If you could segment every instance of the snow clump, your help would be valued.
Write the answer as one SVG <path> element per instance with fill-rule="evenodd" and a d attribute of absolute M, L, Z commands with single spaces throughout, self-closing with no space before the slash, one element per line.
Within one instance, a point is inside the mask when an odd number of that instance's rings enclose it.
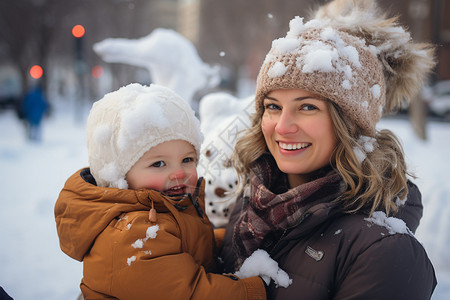
<path fill-rule="evenodd" d="M 297 16 L 289 22 L 289 26 L 290 30 L 288 32 L 286 36 L 288 38 L 296 38 L 305 30 L 305 26 L 303 22 L 303 18 Z"/>
<path fill-rule="evenodd" d="M 136 240 L 131 246 L 134 248 L 143 248 L 144 242 L 145 242 L 149 239 L 153 239 L 156 238 L 157 234 L 158 229 L 159 231 L 159 225 L 149 226 L 146 232 L 146 236 L 145 238 Z"/>
<path fill-rule="evenodd" d="M 127 264 L 130 266 L 132 262 L 136 261 L 136 256 L 132 256 L 132 257 L 127 258 Z"/>
<path fill-rule="evenodd" d="M 245 260 L 240 269 L 240 270 L 235 273 L 235 275 L 241 278 L 248 278 L 254 276 L 261 276 L 268 285 L 271 279 L 274 280 L 275 284 L 282 287 L 286 288 L 292 283 L 292 279 L 290 279 L 288 274 L 285 271 L 278 267 L 278 263 L 270 257 L 268 253 L 264 250 L 258 249 L 249 257 Z"/>
<path fill-rule="evenodd" d="M 353 147 L 353 150 L 359 162 L 361 163 L 366 159 L 367 155 L 367 153 L 370 153 L 374 151 L 376 144 L 376 139 L 372 137 L 365 136 L 361 135 L 363 136 L 360 136 L 357 142 L 358 146 Z"/>
<path fill-rule="evenodd" d="M 280 62 L 277 62 L 269 69 L 268 74 L 269 77 L 272 78 L 280 77 L 284 75 L 287 69 L 287 68 L 284 64 Z"/>
<path fill-rule="evenodd" d="M 379 99 L 381 95 L 381 89 L 380 85 L 376 84 L 370 88 L 370 90 L 374 98 Z"/>
<path fill-rule="evenodd" d="M 365 220 L 371 223 L 387 228 L 390 234 L 400 233 L 401 234 L 412 234 L 406 225 L 406 224 L 403 220 L 393 217 L 387 217 L 385 213 L 381 211 L 375 211 L 370 218 L 365 218 Z"/>
<path fill-rule="evenodd" d="M 151 95 L 141 95 L 137 97 L 136 104 L 132 107 L 127 107 L 123 113 L 121 123 L 118 139 L 117 143 L 120 149 L 124 150 L 131 145 L 135 145 L 132 141 L 139 143 L 139 137 L 141 137 L 146 130 L 157 128 L 164 129 L 170 127 L 171 123 L 164 116 L 162 109 L 164 106 L 164 100 Z M 154 98 L 147 100 L 144 98 Z M 155 105 L 156 102 L 159 105 Z"/>

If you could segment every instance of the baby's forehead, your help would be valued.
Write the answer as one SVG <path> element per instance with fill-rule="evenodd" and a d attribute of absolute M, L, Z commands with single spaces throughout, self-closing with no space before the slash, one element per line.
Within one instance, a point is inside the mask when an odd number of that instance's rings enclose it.
<path fill-rule="evenodd" d="M 143 154 L 142 158 L 166 157 L 178 155 L 182 156 L 185 155 L 197 155 L 196 149 L 190 142 L 183 140 L 171 140 L 169 141 L 165 141 L 158 144 L 154 146 L 149 149 Z"/>

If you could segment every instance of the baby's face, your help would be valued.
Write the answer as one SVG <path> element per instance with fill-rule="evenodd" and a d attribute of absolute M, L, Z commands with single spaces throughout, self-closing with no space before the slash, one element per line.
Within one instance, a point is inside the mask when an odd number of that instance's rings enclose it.
<path fill-rule="evenodd" d="M 195 189 L 197 181 L 197 154 L 192 144 L 182 140 L 173 140 L 159 144 L 147 151 L 133 166 L 126 175 L 126 179 L 130 189 L 153 189 L 164 193 L 170 196 L 185 193 L 193 193 Z"/>

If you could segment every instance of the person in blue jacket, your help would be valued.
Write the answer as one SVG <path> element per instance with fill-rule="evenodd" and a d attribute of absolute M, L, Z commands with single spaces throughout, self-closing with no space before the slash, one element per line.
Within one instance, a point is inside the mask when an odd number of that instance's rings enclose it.
<path fill-rule="evenodd" d="M 27 124 L 27 132 L 29 140 L 38 141 L 41 139 L 41 123 L 44 116 L 48 109 L 48 104 L 43 90 L 40 84 L 38 84 L 31 88 L 25 97 L 22 106 L 23 115 L 25 120 Z"/>

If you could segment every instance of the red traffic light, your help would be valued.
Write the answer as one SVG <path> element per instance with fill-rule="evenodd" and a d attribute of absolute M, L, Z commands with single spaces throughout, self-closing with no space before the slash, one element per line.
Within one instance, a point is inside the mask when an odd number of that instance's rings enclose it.
<path fill-rule="evenodd" d="M 92 68 L 91 73 L 93 77 L 98 79 L 99 77 L 100 79 L 104 72 L 104 71 L 102 67 L 98 65 L 97 65 Z"/>
<path fill-rule="evenodd" d="M 35 65 L 31 67 L 29 72 L 32 78 L 37 79 L 41 78 L 43 74 L 43 70 L 41 66 L 37 65 Z"/>
<path fill-rule="evenodd" d="M 84 36 L 85 32 L 85 28 L 81 25 L 75 25 L 72 29 L 72 33 L 74 37 L 78 38 L 82 38 L 80 37 Z"/>

